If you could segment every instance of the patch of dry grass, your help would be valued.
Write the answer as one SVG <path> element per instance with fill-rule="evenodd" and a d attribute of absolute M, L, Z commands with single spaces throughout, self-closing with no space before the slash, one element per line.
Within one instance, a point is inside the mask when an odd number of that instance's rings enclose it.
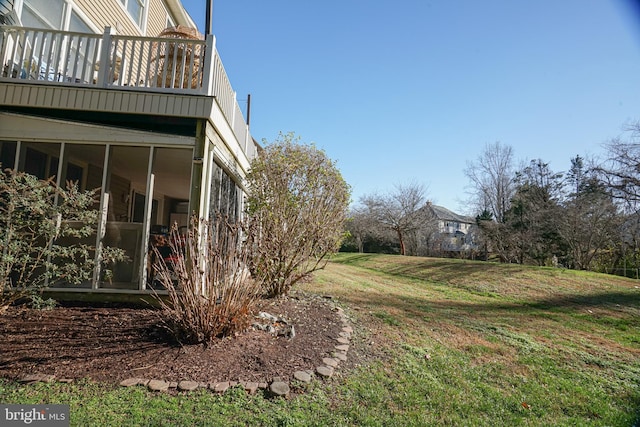
<path fill-rule="evenodd" d="M 510 395 L 524 395 L 540 409 L 540 419 L 581 421 L 608 419 L 610 423 L 622 412 L 634 420 L 640 407 L 640 282 L 613 276 L 557 269 L 442 259 L 359 254 L 339 254 L 323 272 L 317 274 L 314 287 L 334 296 L 348 307 L 355 307 L 355 314 L 361 323 L 388 337 L 388 345 L 397 348 L 399 341 L 430 354 L 431 359 L 442 357 L 453 366 L 449 373 L 471 388 L 489 387 L 506 401 Z M 596 409 L 592 415 L 581 409 L 569 418 L 563 413 L 573 408 L 584 408 L 588 401 L 596 408 L 605 395 L 612 412 Z M 564 403 L 560 408 L 548 400 Z"/>

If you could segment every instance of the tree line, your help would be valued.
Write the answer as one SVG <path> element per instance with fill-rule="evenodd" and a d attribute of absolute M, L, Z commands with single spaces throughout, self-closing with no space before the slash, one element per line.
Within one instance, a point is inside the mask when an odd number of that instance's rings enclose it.
<path fill-rule="evenodd" d="M 472 232 L 473 249 L 464 254 L 469 257 L 512 263 L 561 266 L 574 269 L 610 272 L 627 270 L 636 276 L 640 262 L 640 121 L 626 127 L 622 136 L 605 143 L 603 159 L 589 159 L 579 155 L 572 158 L 569 171 L 555 171 L 541 158 L 516 166 L 513 147 L 498 142 L 487 144 L 477 159 L 468 162 L 464 171 L 469 183 L 468 205 L 475 220 Z M 428 205 L 425 185 L 414 184 L 398 185 L 389 193 L 363 196 L 352 209 L 347 227 L 350 236 L 345 247 L 351 250 L 437 256 L 446 255 L 438 250 L 438 225 Z"/>

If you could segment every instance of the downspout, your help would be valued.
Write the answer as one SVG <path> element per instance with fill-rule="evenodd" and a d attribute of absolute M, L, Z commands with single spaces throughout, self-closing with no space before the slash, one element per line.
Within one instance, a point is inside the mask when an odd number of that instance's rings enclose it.
<path fill-rule="evenodd" d="M 205 37 L 212 34 L 212 30 L 213 4 L 213 0 L 206 0 L 206 11 L 205 16 L 206 20 L 205 25 Z"/>

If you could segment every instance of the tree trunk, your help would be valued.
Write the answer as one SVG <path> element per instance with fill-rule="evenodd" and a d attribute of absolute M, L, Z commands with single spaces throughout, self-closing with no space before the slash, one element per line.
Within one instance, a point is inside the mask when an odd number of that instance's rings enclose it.
<path fill-rule="evenodd" d="M 400 246 L 400 255 L 404 255 L 406 254 L 406 250 L 405 245 L 403 234 L 400 230 L 397 230 L 398 237 Z"/>

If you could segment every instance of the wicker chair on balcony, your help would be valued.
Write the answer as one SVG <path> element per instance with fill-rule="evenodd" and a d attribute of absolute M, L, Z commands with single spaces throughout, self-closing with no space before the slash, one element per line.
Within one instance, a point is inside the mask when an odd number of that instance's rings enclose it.
<path fill-rule="evenodd" d="M 201 81 L 200 67 L 202 56 L 202 45 L 195 45 L 187 42 L 183 43 L 177 42 L 155 42 L 152 47 L 151 55 L 150 81 L 155 82 L 157 87 L 174 88 L 199 88 Z M 194 40 L 204 40 L 204 36 L 195 29 L 179 25 L 164 29 L 158 36 L 164 38 Z"/>

